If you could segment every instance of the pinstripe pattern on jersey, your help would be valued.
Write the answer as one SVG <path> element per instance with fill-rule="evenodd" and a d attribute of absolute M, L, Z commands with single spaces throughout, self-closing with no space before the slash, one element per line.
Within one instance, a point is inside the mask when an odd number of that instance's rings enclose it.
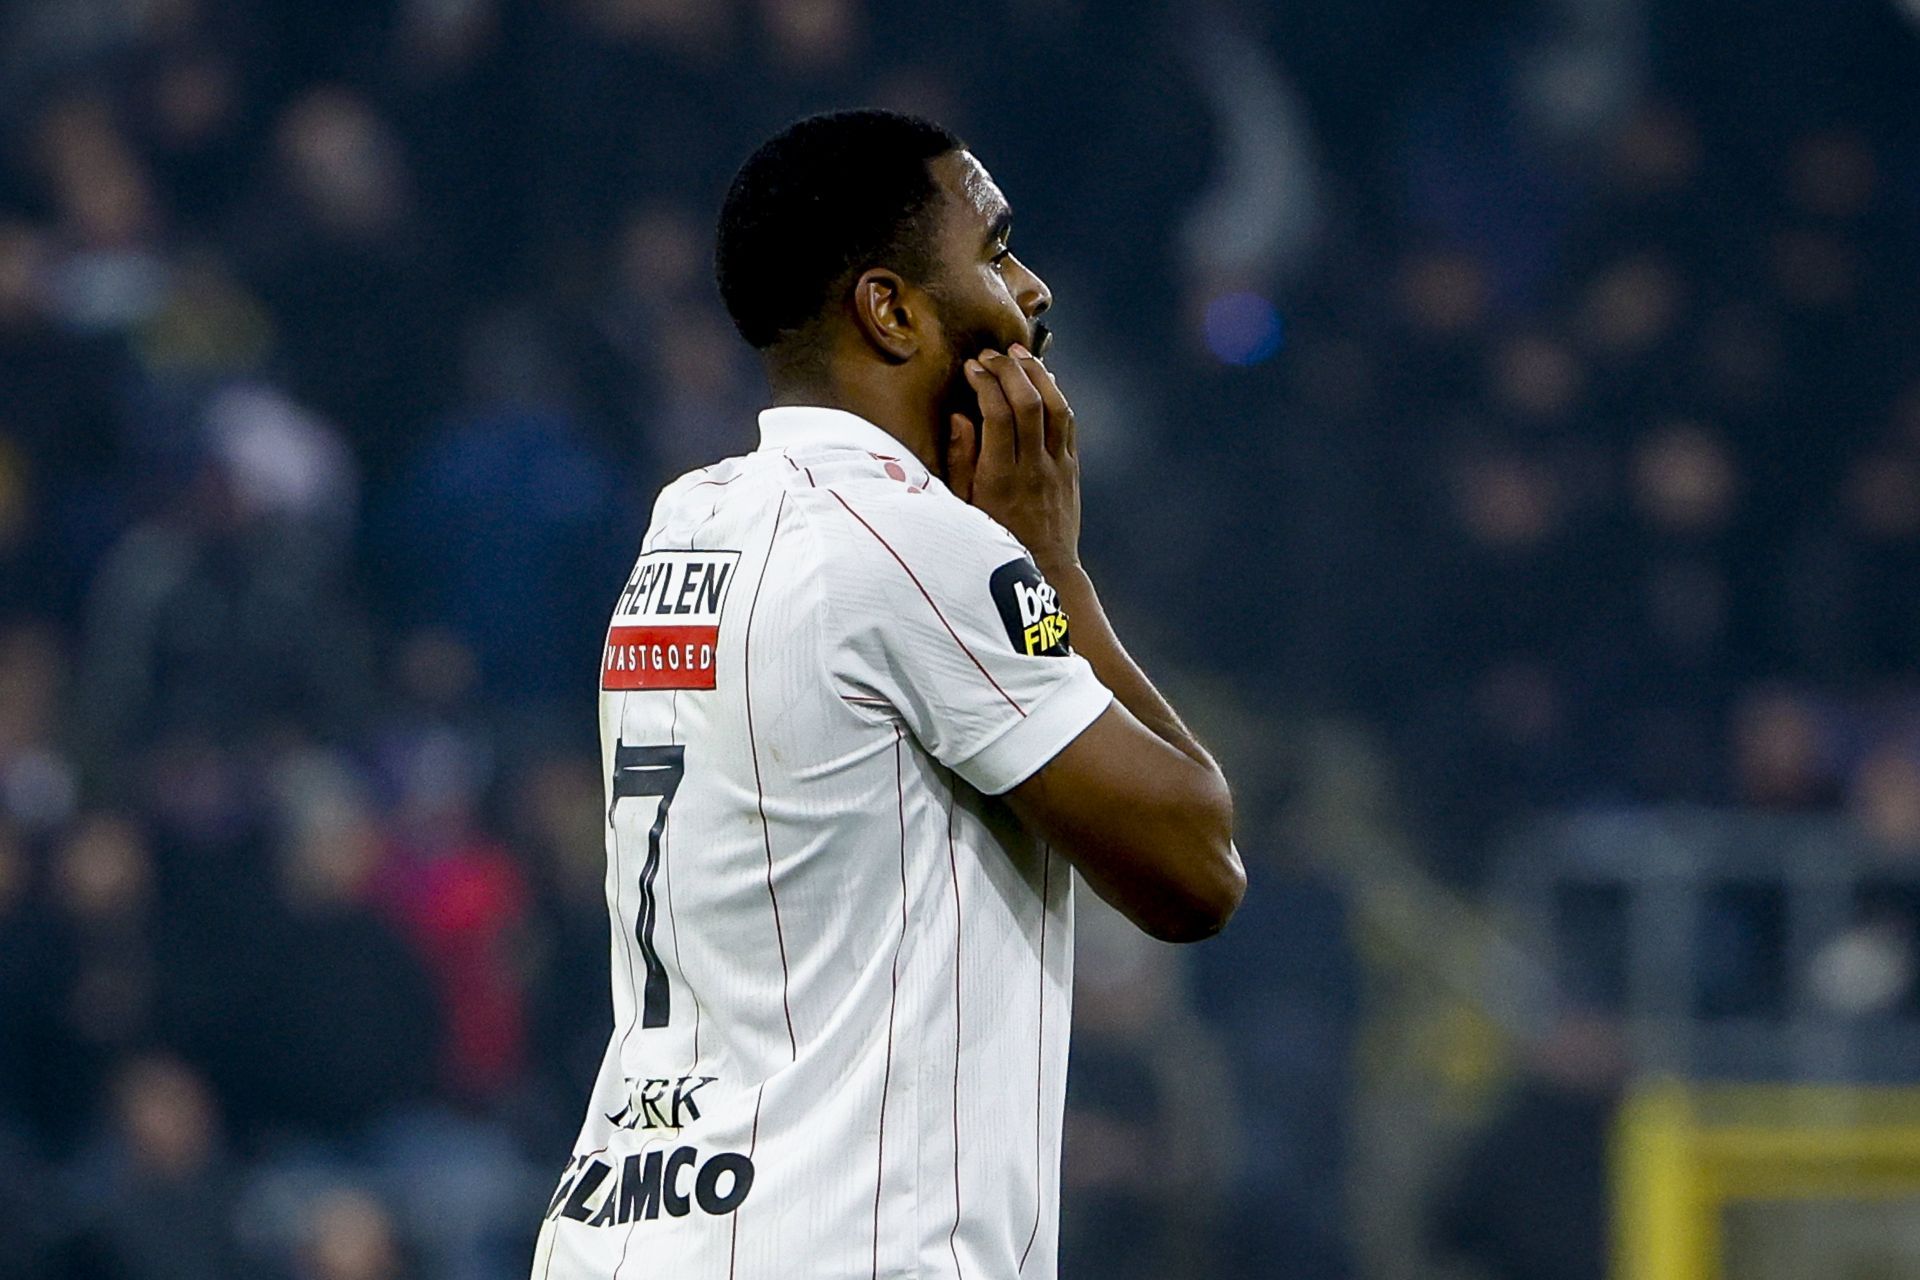
<path fill-rule="evenodd" d="M 1000 684 L 955 630 L 915 572 L 892 546 L 869 522 L 850 506 L 838 491 L 828 490 L 831 495 L 887 552 L 900 566 L 948 633 L 984 678 L 1007 703 L 1024 718 L 1027 712 Z"/>
<path fill-rule="evenodd" d="M 885 1140 L 888 1091 L 891 1085 L 895 1019 L 898 1001 L 901 954 L 907 938 L 908 922 L 907 838 L 904 783 L 901 758 L 903 733 L 895 726 L 894 763 L 899 831 L 899 859 L 901 898 L 901 922 L 891 967 L 891 992 L 887 1022 L 886 1055 L 881 1085 L 879 1118 L 877 1126 L 872 1258 L 871 1276 L 878 1280 L 879 1268 L 880 1206 L 885 1164 Z"/>
<path fill-rule="evenodd" d="M 962 1217 L 960 1138 L 961 1052 L 963 1044 L 961 1004 L 961 982 L 964 958 L 962 949 L 964 930 L 960 892 L 960 881 L 954 836 L 954 822 L 957 808 L 955 775 L 948 769 L 946 841 L 953 893 L 955 930 L 953 970 L 954 976 L 953 1014 L 954 1046 L 952 1113 L 954 1222 L 948 1240 L 957 1278 L 965 1279 L 957 1247 L 957 1239 Z"/>
<path fill-rule="evenodd" d="M 1044 1197 L 1044 1180 L 1040 1175 L 1042 1161 L 1046 1038 L 1046 965 L 1049 905 L 1051 893 L 1053 859 L 1051 845 L 1042 843 L 1043 868 L 1041 898 L 1042 907 L 1037 969 L 1037 1022 L 1039 1034 L 1036 1038 L 1034 1163 L 1036 1172 L 1033 1226 L 1019 1261 L 1018 1272 L 1023 1273 L 1039 1233 Z"/>
<path fill-rule="evenodd" d="M 744 643 L 743 681 L 748 741 L 756 789 L 756 802 L 766 854 L 766 880 L 782 974 L 781 994 L 783 1011 L 793 1060 L 798 1060 L 798 1044 L 793 1025 L 790 995 L 791 976 L 773 873 L 773 854 L 765 807 L 765 793 L 756 735 L 754 731 L 751 675 L 753 667 L 752 626 L 786 507 L 786 494 L 782 492 L 747 619 Z"/>

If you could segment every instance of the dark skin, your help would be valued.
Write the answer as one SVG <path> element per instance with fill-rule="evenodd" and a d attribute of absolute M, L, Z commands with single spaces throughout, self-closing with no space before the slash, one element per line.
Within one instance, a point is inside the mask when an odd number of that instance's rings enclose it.
<path fill-rule="evenodd" d="M 1073 642 L 1117 700 L 1056 757 L 1004 797 L 1026 827 L 1069 857 L 1095 891 L 1149 933 L 1168 941 L 1194 941 L 1218 932 L 1245 894 L 1245 872 L 1232 841 L 1233 801 L 1221 769 L 1123 648 L 1079 559 L 1080 499 L 1077 429 L 1072 408 L 1041 358 L 1049 335 L 1038 319 L 1052 303 L 1049 289 L 1008 248 L 1011 214 L 1000 190 L 970 152 L 952 152 L 929 163 L 941 193 L 934 271 L 922 283 L 885 268 L 868 269 L 854 281 L 841 313 L 824 318 L 825 357 L 801 375 L 772 354 L 775 403 L 824 405 L 854 412 L 890 432 L 959 497 L 989 514 L 1025 545 L 1070 616 Z"/>

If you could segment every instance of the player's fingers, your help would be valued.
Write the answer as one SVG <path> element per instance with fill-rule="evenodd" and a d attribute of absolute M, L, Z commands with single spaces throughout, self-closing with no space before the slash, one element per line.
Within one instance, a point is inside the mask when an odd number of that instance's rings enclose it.
<path fill-rule="evenodd" d="M 947 453 L 947 483 L 949 490 L 964 501 L 971 499 L 977 454 L 980 443 L 979 429 L 964 414 L 951 414 Z"/>
<path fill-rule="evenodd" d="M 989 353 L 982 357 L 983 364 L 998 381 L 1013 414 L 1017 456 L 1022 462 L 1037 461 L 1045 452 L 1045 404 L 1017 359 L 1007 354 Z"/>
<path fill-rule="evenodd" d="M 968 382 L 979 398 L 981 409 L 980 431 L 976 472 L 1011 470 L 1015 457 L 1015 430 L 1013 412 L 1000 383 L 987 369 L 982 360 L 969 360 L 963 368 Z M 987 351 L 983 356 L 995 354 Z"/>
<path fill-rule="evenodd" d="M 1074 426 L 1073 411 L 1053 376 L 1038 356 L 1033 355 L 1017 345 L 1013 350 L 1042 399 L 1045 408 L 1046 430 L 1046 447 L 1050 453 L 1058 456 L 1071 449 Z"/>

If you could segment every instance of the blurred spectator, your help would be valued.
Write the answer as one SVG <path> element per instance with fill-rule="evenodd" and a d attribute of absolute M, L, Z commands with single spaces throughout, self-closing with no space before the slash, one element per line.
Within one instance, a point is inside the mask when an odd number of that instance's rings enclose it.
<path fill-rule="evenodd" d="M 1624 596 L 1618 606 L 1642 641 L 1628 651 L 1591 655 L 1595 668 L 1606 673 L 1615 748 L 1629 765 L 1623 775 L 1635 794 L 1655 799 L 1701 793 L 1714 784 L 1710 770 L 1701 766 L 1716 756 L 1719 719 L 1735 685 L 1753 668 L 1757 621 L 1740 615 L 1742 579 L 1741 476 L 1722 432 L 1703 424 L 1679 421 L 1659 424 L 1632 443 L 1625 486 L 1633 517 L 1626 539 L 1637 559 L 1623 579 Z"/>
<path fill-rule="evenodd" d="M 217 256 L 202 253 L 182 260 L 170 277 L 169 288 L 158 309 L 136 333 L 136 351 L 149 375 L 161 384 L 189 388 L 228 377 L 239 377 L 258 370 L 268 357 L 275 334 L 272 321 L 259 301 L 235 279 L 227 264 Z M 255 398 L 276 394 L 263 388 L 244 388 L 235 399 Z M 351 463 L 335 456 L 333 470 L 351 470 Z M 304 432 L 309 436 L 332 433 L 330 427 Z"/>
<path fill-rule="evenodd" d="M 39 122 L 37 156 L 61 250 L 49 263 L 48 294 L 52 313 L 75 329 L 98 331 L 124 329 L 150 316 L 159 306 L 167 281 L 167 265 L 159 250 L 161 212 L 145 163 L 119 126 L 113 104 L 106 98 L 84 95 L 56 103 Z"/>
<path fill-rule="evenodd" d="M 577 687 L 578 672 L 593 662 L 607 605 L 606 592 L 634 553 L 639 531 L 617 488 L 613 466 L 588 438 L 548 331 L 531 314 L 504 313 L 475 328 L 469 339 L 465 371 L 469 409 L 445 422 L 396 490 L 381 537 L 393 564 L 393 592 L 410 621 L 449 630 L 477 657 L 482 682 L 512 705 L 538 701 Z"/>
<path fill-rule="evenodd" d="M 481 825 L 479 808 L 484 765 L 449 731 L 430 731 L 415 739 L 396 741 L 392 780 L 398 791 L 395 822 L 370 886 L 374 902 L 415 948 L 433 981 L 443 1032 L 437 1055 L 440 1082 L 457 1097 L 480 1100 L 498 1097 L 511 1087 L 525 1069 L 527 1047 L 524 979 L 519 954 L 528 901 L 525 877 L 508 850 Z"/>
<path fill-rule="evenodd" d="M 1626 1065 L 1618 1027 L 1593 1014 L 1568 1014 L 1533 1048 L 1527 1074 L 1500 1104 L 1493 1117 L 1445 1177 L 1431 1221 L 1436 1241 L 1446 1253 L 1476 1263 L 1490 1280 L 1601 1280 L 1609 1271 L 1605 1172 L 1613 1111 Z"/>
<path fill-rule="evenodd" d="M 1831 806 L 1838 796 L 1836 765 L 1818 707 L 1806 698 L 1790 690 L 1776 689 L 1749 694 L 1736 709 L 1732 726 L 1731 751 L 1734 795 L 1740 802 L 1760 808 L 1791 810 Z"/>
<path fill-rule="evenodd" d="M 440 1019 L 434 991 L 418 955 L 374 906 L 372 892 L 382 853 L 382 834 L 351 779 L 317 754 L 286 769 L 286 844 L 271 950 L 260 959 L 267 991 L 263 1001 L 261 1039 L 267 1053 L 259 1074 L 273 1093 L 267 1108 L 274 1121 L 314 1137 L 339 1140 L 404 1106 L 430 1095 Z"/>
<path fill-rule="evenodd" d="M 0 1024 L 13 1029 L 0 1051 L 0 1136 L 0 1142 L 20 1141 L 31 1129 L 36 1101 L 32 1076 L 36 1043 L 36 1019 L 45 1016 L 37 1005 L 44 997 L 36 988 L 44 976 L 44 939 L 29 915 L 34 870 L 23 842 L 11 824 L 0 824 Z"/>
<path fill-rule="evenodd" d="M 1578 311 L 1576 323 L 1585 342 L 1603 359 L 1616 361 L 1646 354 L 1673 331 L 1684 303 L 1683 285 L 1668 262 L 1656 254 L 1632 254 L 1608 267 L 1594 279 Z"/>
<path fill-rule="evenodd" d="M 60 711 L 68 694 L 66 665 L 57 633 L 48 626 L 25 624 L 0 631 L 0 810 L 25 831 L 42 832 L 58 829 L 71 815 L 78 797 L 78 778 L 58 739 Z"/>
<path fill-rule="evenodd" d="M 1890 863 L 1910 862 L 1920 858 L 1920 760 L 1907 745 L 1896 742 L 1883 743 L 1867 754 L 1856 771 L 1849 799 L 1849 810 L 1870 841 L 1873 852 Z"/>
<path fill-rule="evenodd" d="M 309 1212 L 306 1237 L 297 1257 L 295 1280 L 405 1280 L 416 1273 L 403 1263 L 392 1220 L 379 1202 L 360 1192 L 342 1190 L 322 1196 Z"/>
<path fill-rule="evenodd" d="M 177 1060 L 152 1056 L 132 1059 L 119 1074 L 114 1091 L 116 1127 L 106 1151 L 108 1166 L 97 1200 L 98 1216 L 88 1230 L 109 1275 L 134 1280 L 221 1280 L 253 1273 L 241 1255 L 234 1232 L 235 1187 L 216 1107 L 205 1082 Z"/>
<path fill-rule="evenodd" d="M 34 870 L 23 843 L 12 828 L 0 821 L 0 1026 L 8 1030 L 0 1039 L 0 1240 L 7 1241 L 9 1272 L 32 1280 L 55 1275 L 62 1238 L 70 1230 L 71 1207 L 45 1194 L 52 1184 L 47 1137 L 66 1128 L 46 1115 L 44 1109 L 69 1101 L 50 1088 L 43 1075 L 51 1066 L 41 1056 L 54 1047 L 47 993 L 41 986 L 49 977 L 46 929 L 34 916 Z M 71 1127 L 75 1117 L 60 1117 Z"/>
<path fill-rule="evenodd" d="M 1804 978 L 1822 1012 L 1848 1019 L 1881 1019 L 1920 1012 L 1920 888 L 1907 878 L 1920 864 L 1920 763 L 1910 743 L 1895 739 L 1877 743 L 1866 752 L 1855 772 L 1848 798 L 1848 812 L 1884 880 L 1872 873 L 1855 897 L 1853 916 L 1835 935 L 1823 939 Z"/>
<path fill-rule="evenodd" d="M 1240 1157 L 1236 1145 L 1238 1107 L 1220 1048 L 1187 1007 L 1175 951 L 1146 938 L 1090 894 L 1076 921 L 1075 1043 L 1064 1138 L 1062 1251 L 1071 1261 L 1063 1274 L 1092 1277 L 1200 1277 L 1218 1274 L 1226 1194 Z"/>
<path fill-rule="evenodd" d="M 582 754 L 532 763 L 520 774 L 513 806 L 515 844 L 527 857 L 534 890 L 530 983 L 533 1039 L 541 1049 L 531 1067 L 540 1079 L 551 1083 L 549 1096 L 562 1099 L 590 1089 L 612 1025 L 609 995 L 600 983 L 584 980 L 604 962 L 608 942 L 605 839 L 601 818 L 605 782 L 597 759 Z M 559 1142 L 565 1142 L 577 1123 L 569 1109 L 549 1118 Z"/>
<path fill-rule="evenodd" d="M 445 336 L 460 323 L 454 294 L 441 274 L 437 244 L 419 223 L 412 178 L 398 140 L 372 104 L 349 90 L 317 87 L 288 108 L 279 121 L 276 136 L 278 184 L 251 217 L 247 248 L 250 277 L 277 319 L 294 394 L 343 425 L 362 463 L 376 479 L 389 476 L 418 442 L 419 428 L 444 401 L 449 351 Z"/>
<path fill-rule="evenodd" d="M 282 718 L 299 717 L 324 732 L 343 733 L 362 712 L 368 673 L 344 574 L 342 534 L 351 524 L 352 473 L 327 428 L 276 393 L 262 388 L 231 388 L 212 397 L 205 407 L 202 440 L 190 446 L 162 510 L 126 533 L 102 565 L 90 595 L 80 678 L 86 765 L 102 774 L 124 764 L 131 752 L 170 733 L 246 736 Z"/>
<path fill-rule="evenodd" d="M 0 212 L 0 598 L 13 612 L 23 607 L 65 621 L 84 590 L 85 578 L 122 517 L 112 504 L 125 498 L 121 436 L 128 363 L 121 345 L 111 336 L 74 332 L 57 321 L 52 294 L 54 242 L 43 230 Z"/>
<path fill-rule="evenodd" d="M 63 1153 L 91 1127 L 96 1102 L 104 1095 L 106 1075 L 120 1059 L 159 1038 L 168 1030 L 165 983 L 171 974 L 160 964 L 151 914 L 154 870 L 143 834 L 128 820 L 95 814 L 82 819 L 60 847 L 36 910 L 18 910 L 22 895 L 32 885 L 18 845 L 12 846 L 9 880 L 16 908 L 5 932 L 8 1107 L 45 1151 Z"/>
<path fill-rule="evenodd" d="M 867 4 L 857 0 L 754 0 L 748 7 L 757 19 L 768 72 L 764 109 L 780 116 L 793 117 L 828 108 L 835 102 L 838 88 L 853 69 L 854 58 L 863 51 L 863 38 L 872 26 Z"/>
<path fill-rule="evenodd" d="M 1897 440 L 1863 451 L 1849 462 L 1837 486 L 1837 510 L 1804 531 L 1789 560 L 1792 594 L 1783 612 L 1798 656 L 1814 670 L 1831 679 L 1859 681 L 1876 672 L 1896 670 L 1920 645 L 1920 484 L 1920 459 L 1915 456 L 1914 443 Z"/>
<path fill-rule="evenodd" d="M 231 12 L 222 15 L 223 32 L 186 31 L 152 49 L 140 62 L 133 88 L 132 130 L 149 146 L 153 171 L 170 207 L 189 225 L 220 225 L 231 213 L 249 178 L 244 52 L 251 38 L 250 25 Z"/>
<path fill-rule="evenodd" d="M 1521 422 L 1535 428 L 1562 425 L 1577 404 L 1586 372 L 1568 345 L 1554 334 L 1527 331 L 1507 340 L 1496 353 L 1493 363 L 1492 395 L 1496 403 Z"/>
<path fill-rule="evenodd" d="M 1192 959 L 1196 1008 L 1220 1034 L 1236 1099 L 1238 1165 L 1223 1191 L 1220 1227 L 1212 1256 L 1220 1274 L 1255 1275 L 1281 1257 L 1296 1280 L 1341 1280 L 1354 1274 L 1350 1231 L 1366 1214 L 1348 1207 L 1351 1098 L 1356 1081 L 1354 1030 L 1362 998 L 1344 891 L 1328 879 L 1289 865 L 1269 846 L 1253 854 L 1248 895 L 1231 930 Z"/>

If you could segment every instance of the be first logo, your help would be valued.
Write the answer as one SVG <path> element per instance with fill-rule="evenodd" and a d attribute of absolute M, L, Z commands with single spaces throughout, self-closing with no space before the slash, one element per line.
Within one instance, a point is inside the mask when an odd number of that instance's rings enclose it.
<path fill-rule="evenodd" d="M 601 688 L 605 690 L 710 689 L 716 688 L 716 657 L 720 619 L 733 584 L 740 554 L 735 551 L 656 551 L 641 555 L 616 605 L 603 652 Z"/>
<path fill-rule="evenodd" d="M 1057 593 L 1044 579 L 1030 559 L 1022 557 L 1001 566 L 990 577 L 989 590 L 1015 650 L 1028 656 L 1063 656 L 1071 653 L 1067 616 L 1060 606 Z"/>

